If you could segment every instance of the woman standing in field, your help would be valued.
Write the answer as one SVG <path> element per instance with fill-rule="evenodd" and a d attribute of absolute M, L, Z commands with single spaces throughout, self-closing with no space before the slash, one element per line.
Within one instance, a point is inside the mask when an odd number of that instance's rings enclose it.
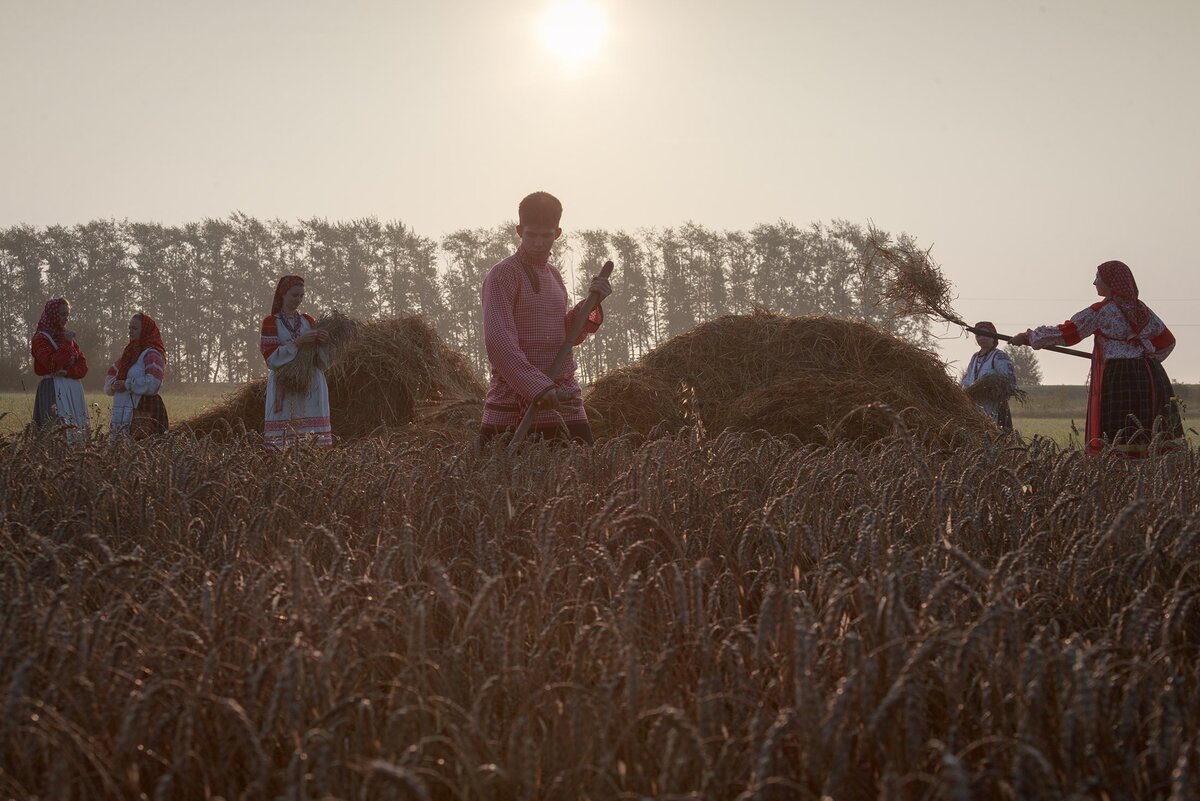
<path fill-rule="evenodd" d="M 1012 418 L 1008 400 L 1016 391 L 1016 374 L 1010 357 L 998 348 L 998 340 L 983 333 L 977 333 L 975 338 L 981 349 L 973 354 L 961 381 L 962 386 L 986 415 L 1004 431 L 1013 431 Z M 987 321 L 980 321 L 973 327 L 980 331 L 996 332 L 995 325 Z M 973 386 L 979 391 L 970 391 Z"/>
<path fill-rule="evenodd" d="M 1095 336 L 1089 381 L 1085 441 L 1087 454 L 1098 455 L 1107 443 L 1120 454 L 1134 459 L 1148 455 L 1156 423 L 1175 447 L 1184 435 L 1177 401 L 1173 398 L 1170 381 L 1161 363 L 1174 349 L 1175 339 L 1160 318 L 1138 299 L 1139 291 L 1130 268 L 1121 261 L 1109 261 L 1099 265 L 1093 284 L 1103 300 L 1086 308 L 1061 325 L 1040 326 L 1013 337 L 1014 345 L 1030 345 L 1036 349 L 1051 345 L 1074 345 L 1088 336 Z"/>
<path fill-rule="evenodd" d="M 319 445 L 332 446 L 328 389 L 324 373 L 332 363 L 333 351 L 328 332 L 317 329 L 313 318 L 298 311 L 304 297 L 304 278 L 291 275 L 281 278 L 276 287 L 270 316 L 263 318 L 260 337 L 260 349 L 269 369 L 266 391 L 264 435 L 268 446 L 277 449 L 299 440 L 310 439 Z M 303 394 L 286 390 L 276 372 L 297 358 L 303 348 L 315 348 L 307 392 Z"/>
<path fill-rule="evenodd" d="M 129 341 L 119 359 L 108 370 L 104 386 L 105 393 L 113 397 L 112 415 L 110 428 L 113 433 L 130 433 L 136 440 L 167 431 L 168 418 L 165 406 L 158 393 L 165 375 L 165 347 L 156 323 L 148 314 L 138 313 L 132 316 L 129 325 Z"/>
<path fill-rule="evenodd" d="M 83 389 L 79 380 L 86 376 L 88 369 L 86 358 L 77 344 L 74 332 L 66 329 L 70 314 L 70 304 L 64 297 L 52 299 L 46 303 L 31 342 L 31 353 L 36 374 L 43 377 L 37 388 L 33 413 L 33 424 L 39 428 L 56 419 L 62 420 L 68 427 L 68 440 L 76 443 L 86 441 L 88 432 L 88 415 Z"/>

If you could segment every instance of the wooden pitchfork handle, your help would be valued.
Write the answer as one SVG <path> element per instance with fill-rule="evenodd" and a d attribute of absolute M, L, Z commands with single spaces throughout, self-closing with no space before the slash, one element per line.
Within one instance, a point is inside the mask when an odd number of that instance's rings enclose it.
<path fill-rule="evenodd" d="M 553 381 L 571 354 L 575 341 L 579 336 L 587 322 L 591 312 L 602 300 L 599 293 L 589 292 L 565 337 L 564 341 L 546 375 Z M 525 439 L 536 415 L 537 409 L 536 403 L 545 393 L 556 389 L 554 384 L 532 399 L 509 445 L 509 450 L 514 449 Z M 610 259 L 604 265 L 598 277 L 608 279 L 614 268 L 614 264 Z"/>
<path fill-rule="evenodd" d="M 1011 336 L 984 329 L 979 329 L 966 323 L 962 320 L 937 308 L 938 313 L 946 320 L 962 327 L 969 332 L 1005 341 L 1012 341 Z M 1036 349 L 1040 351 L 1051 351 L 1084 358 L 1091 360 L 1093 355 L 1088 352 L 1059 346 L 1048 346 Z"/>

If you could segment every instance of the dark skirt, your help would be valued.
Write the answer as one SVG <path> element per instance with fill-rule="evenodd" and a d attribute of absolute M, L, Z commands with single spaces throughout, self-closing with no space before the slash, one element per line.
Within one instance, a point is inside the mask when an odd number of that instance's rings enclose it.
<path fill-rule="evenodd" d="M 1013 424 L 1011 410 L 1008 400 L 1004 400 L 999 406 L 995 419 L 996 424 L 1005 432 L 1013 432 Z"/>
<path fill-rule="evenodd" d="M 159 394 L 141 396 L 131 418 L 129 433 L 133 439 L 142 439 L 166 432 L 169 426 L 169 422 L 166 408 Z"/>
<path fill-rule="evenodd" d="M 1087 452 L 1097 454 L 1107 446 L 1120 454 L 1136 458 L 1148 455 L 1153 437 L 1160 433 L 1165 439 L 1163 445 L 1168 448 L 1178 446 L 1183 439 L 1182 416 L 1169 379 L 1161 363 L 1151 358 L 1112 359 L 1101 364 L 1099 380 L 1094 376 L 1089 392 L 1090 398 L 1087 422 Z"/>
<path fill-rule="evenodd" d="M 528 433 L 526 441 L 531 442 L 542 441 L 569 441 L 589 445 L 593 444 L 593 436 L 588 421 L 566 422 L 566 430 L 561 424 L 551 427 L 531 428 Z M 478 440 L 481 447 L 486 445 L 497 437 L 507 433 L 512 435 L 516 430 L 517 426 L 504 426 L 482 425 Z"/>
<path fill-rule="evenodd" d="M 57 402 L 54 378 L 53 376 L 46 376 L 40 381 L 37 387 L 33 412 L 33 423 L 35 427 L 40 428 L 58 419 L 55 410 Z"/>

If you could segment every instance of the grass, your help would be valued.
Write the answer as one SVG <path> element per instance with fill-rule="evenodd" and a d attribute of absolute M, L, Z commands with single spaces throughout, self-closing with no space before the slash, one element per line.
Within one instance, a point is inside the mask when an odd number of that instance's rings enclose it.
<path fill-rule="evenodd" d="M 1070 385 L 1050 385 L 1027 388 L 1028 398 L 1025 404 L 1014 403 L 1012 407 L 1014 427 L 1026 439 L 1038 436 L 1049 438 L 1062 447 L 1079 446 L 1086 419 L 1086 387 Z M 1184 425 L 1189 441 L 1194 445 L 1200 445 L 1200 421 L 1189 419 L 1186 410 L 1189 406 L 1195 408 L 1193 399 L 1200 400 L 1200 388 L 1195 385 L 1175 385 L 1175 389 L 1185 404 L 1185 416 Z M 1072 431 L 1073 425 L 1078 433 Z"/>
<path fill-rule="evenodd" d="M 1024 438 L 1029 439 L 1038 436 L 1052 440 L 1061 447 L 1077 447 L 1081 438 L 1084 422 L 1082 416 L 1077 419 L 1062 417 L 1031 417 L 1014 415 L 1013 421 L 1015 430 Z M 1072 424 L 1078 429 L 1078 433 L 1072 432 Z"/>
<path fill-rule="evenodd" d="M 1023 388 L 1029 393 L 1025 404 L 1014 404 L 1014 413 L 1029 417 L 1046 418 L 1056 417 L 1075 418 L 1081 427 L 1086 408 L 1086 387 L 1082 385 L 1046 385 Z M 1174 389 L 1178 397 L 1182 399 L 1186 407 L 1200 401 L 1200 385 L 1175 384 Z"/>
<path fill-rule="evenodd" d="M 209 405 L 219 400 L 230 388 L 222 385 L 182 387 L 177 390 L 167 389 L 162 396 L 172 423 L 191 417 Z M 35 392 L 35 388 L 27 392 L 0 392 L 0 435 L 18 433 L 31 421 Z M 99 391 L 84 392 L 91 411 L 92 424 L 106 429 L 111 416 L 112 398 Z"/>

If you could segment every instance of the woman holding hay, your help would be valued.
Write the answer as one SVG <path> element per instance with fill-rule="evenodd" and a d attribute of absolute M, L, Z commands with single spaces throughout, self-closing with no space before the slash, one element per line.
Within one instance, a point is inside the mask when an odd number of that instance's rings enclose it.
<path fill-rule="evenodd" d="M 1109 444 L 1116 453 L 1133 459 L 1148 456 L 1154 434 L 1161 432 L 1167 437 L 1167 448 L 1176 447 L 1183 438 L 1182 419 L 1169 379 L 1161 363 L 1174 349 L 1175 338 L 1160 318 L 1138 298 L 1138 288 L 1129 266 L 1117 260 L 1100 264 L 1093 284 L 1103 300 L 1086 308 L 1061 325 L 1040 326 L 1013 337 L 1012 343 L 1040 348 L 1050 345 L 1072 345 L 1091 335 L 1095 338 L 1089 379 L 1085 442 L 1087 454 L 1097 455 Z"/>
<path fill-rule="evenodd" d="M 157 324 L 149 315 L 140 312 L 133 315 L 129 323 L 129 340 L 121 356 L 108 370 L 103 391 L 114 398 L 110 428 L 113 433 L 128 433 L 135 439 L 140 439 L 167 431 L 169 422 L 165 406 L 158 393 L 165 375 L 165 347 Z"/>
<path fill-rule="evenodd" d="M 981 349 L 973 354 L 961 381 L 962 387 L 983 412 L 1004 431 L 1011 432 L 1013 428 L 1009 400 L 1017 392 L 1015 370 L 1009 356 L 998 348 L 998 340 L 983 333 L 976 333 L 976 341 Z M 978 330 L 997 332 L 994 323 L 982 321 L 973 326 Z"/>
<path fill-rule="evenodd" d="M 67 426 L 68 441 L 78 443 L 86 441 L 88 432 L 88 413 L 81 380 L 88 372 L 87 361 L 76 340 L 74 332 L 66 329 L 72 307 L 64 297 L 50 299 L 45 305 L 31 342 L 31 353 L 36 374 L 43 377 L 37 388 L 33 413 L 33 425 L 39 428 L 57 418 Z"/>
<path fill-rule="evenodd" d="M 260 348 L 269 369 L 266 391 L 264 433 L 268 447 L 279 449 L 297 441 L 308 440 L 323 446 L 332 446 L 328 389 L 325 373 L 333 361 L 333 348 L 329 331 L 318 330 L 316 320 L 298 311 L 304 297 L 304 278 L 289 274 L 278 281 L 273 300 L 271 314 L 262 320 Z"/>

